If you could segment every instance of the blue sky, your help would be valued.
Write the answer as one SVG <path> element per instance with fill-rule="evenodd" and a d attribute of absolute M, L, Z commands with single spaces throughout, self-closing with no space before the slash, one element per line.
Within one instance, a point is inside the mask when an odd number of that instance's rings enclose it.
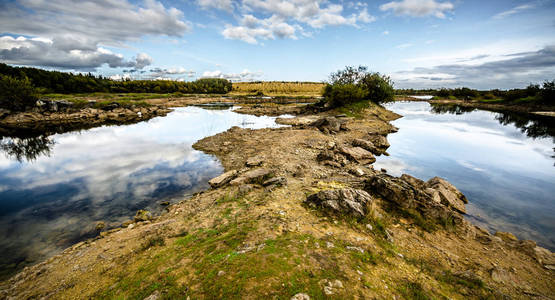
<path fill-rule="evenodd" d="M 555 1 L 541 0 L 468 1 L 456 0 L 336 1 L 328 0 L 223 0 L 137 1 L 115 0 L 79 1 L 57 0 L 19 0 L 0 2 L 0 61 L 16 65 L 27 65 L 59 70 L 91 72 L 117 78 L 128 76 L 139 79 L 166 78 L 177 80 L 192 80 L 203 77 L 221 77 L 237 81 L 258 80 L 325 81 L 330 73 L 347 65 L 367 65 L 371 70 L 390 75 L 398 88 L 416 88 L 468 86 L 481 89 L 522 87 L 529 83 L 555 79 Z"/>

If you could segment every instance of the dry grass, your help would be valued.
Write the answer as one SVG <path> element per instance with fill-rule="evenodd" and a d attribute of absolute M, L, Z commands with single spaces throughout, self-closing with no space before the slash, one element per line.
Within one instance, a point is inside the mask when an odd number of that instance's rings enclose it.
<path fill-rule="evenodd" d="M 254 94 L 261 92 L 266 95 L 273 96 L 321 96 L 325 84 L 316 82 L 278 82 L 273 81 L 269 82 L 245 82 L 233 83 L 231 94 L 236 95 L 241 95 Z"/>

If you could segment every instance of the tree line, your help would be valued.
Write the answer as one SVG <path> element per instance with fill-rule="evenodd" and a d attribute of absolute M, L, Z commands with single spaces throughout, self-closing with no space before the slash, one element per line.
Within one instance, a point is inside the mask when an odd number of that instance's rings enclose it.
<path fill-rule="evenodd" d="M 51 71 L 28 67 L 15 67 L 0 63 L 0 108 L 19 111 L 33 105 L 40 94 L 57 93 L 65 94 L 76 93 L 110 92 L 119 93 L 172 93 L 195 94 L 225 94 L 232 90 L 232 83 L 226 79 L 212 78 L 199 79 L 191 82 L 182 82 L 163 80 L 133 80 L 115 81 L 102 76 L 96 76 L 90 73 L 86 74 L 76 74 L 65 72 Z"/>
<path fill-rule="evenodd" d="M 420 90 L 412 89 L 398 89 L 394 91 L 398 95 L 432 95 L 442 99 L 449 99 L 472 100 L 476 99 L 483 100 L 492 100 L 496 99 L 508 101 L 517 101 L 522 100 L 535 101 L 544 104 L 551 104 L 555 103 L 555 80 L 542 82 L 544 84 L 531 84 L 525 88 L 505 90 L 494 89 L 492 90 L 478 90 L 465 87 L 446 89 L 448 88 L 434 89 L 424 89 Z"/>

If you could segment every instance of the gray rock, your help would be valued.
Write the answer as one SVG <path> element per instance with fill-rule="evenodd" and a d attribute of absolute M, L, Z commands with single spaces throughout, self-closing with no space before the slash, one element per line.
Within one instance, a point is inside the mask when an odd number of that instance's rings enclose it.
<path fill-rule="evenodd" d="M 465 196 L 454 186 L 450 183 L 444 179 L 438 177 L 434 177 L 426 182 L 426 187 L 434 189 L 438 191 L 442 204 L 452 208 L 457 211 L 464 214 L 466 213 L 465 205 L 464 204 L 468 202 Z"/>
<path fill-rule="evenodd" d="M 364 217 L 368 212 L 368 205 L 372 203 L 373 199 L 366 191 L 349 188 L 343 188 L 345 189 L 325 190 L 309 196 L 306 200 L 307 203 L 336 213 L 352 215 L 358 217 Z"/>
<path fill-rule="evenodd" d="M 160 292 L 156 290 L 157 291 L 155 291 L 149 296 L 143 299 L 146 300 L 156 300 L 160 298 Z"/>
<path fill-rule="evenodd" d="M 425 184 L 425 182 L 424 181 L 414 177 L 407 174 L 403 174 L 400 176 L 400 180 L 401 179 L 412 185 L 413 187 L 420 188 L 424 188 Z"/>
<path fill-rule="evenodd" d="M 236 176 L 238 172 L 236 170 L 233 170 L 226 172 L 212 179 L 208 182 L 211 187 L 215 188 L 220 187 L 226 184 L 236 177 Z"/>
<path fill-rule="evenodd" d="M 286 178 L 280 176 L 278 177 L 274 177 L 267 180 L 262 183 L 263 186 L 269 186 L 273 185 L 278 186 L 282 186 L 286 184 L 287 182 Z"/>
<path fill-rule="evenodd" d="M 375 147 L 379 148 L 383 150 L 384 150 L 390 147 L 390 145 L 386 137 L 381 135 L 371 135 L 369 139 L 371 140 Z"/>
<path fill-rule="evenodd" d="M 345 127 L 342 128 L 342 124 L 344 124 L 346 120 L 338 120 L 337 118 L 333 117 L 325 117 L 319 119 L 315 121 L 311 124 L 309 125 L 316 127 L 321 131 L 328 134 L 331 133 L 336 133 L 343 129 L 345 129 Z"/>
<path fill-rule="evenodd" d="M 345 156 L 333 150 L 327 150 L 327 149 L 320 152 L 317 156 L 317 160 L 326 164 L 326 163 L 332 166 L 340 167 L 345 165 L 349 162 L 348 161 Z"/>
<path fill-rule="evenodd" d="M 256 169 L 248 171 L 240 175 L 236 178 L 232 180 L 231 180 L 230 184 L 232 185 L 251 184 L 261 184 L 265 182 L 266 180 L 272 176 L 272 171 L 269 170 L 264 168 L 258 168 L 260 169 Z"/>
<path fill-rule="evenodd" d="M 310 298 L 307 294 L 303 293 L 297 293 L 299 294 L 295 294 L 291 299 L 292 300 L 310 300 Z"/>
<path fill-rule="evenodd" d="M 352 141 L 352 145 L 356 147 L 360 147 L 376 155 L 380 155 L 382 152 L 371 142 L 366 140 L 360 139 L 355 139 Z"/>
<path fill-rule="evenodd" d="M 350 159 L 361 163 L 372 163 L 376 161 L 375 157 L 372 154 L 372 153 L 360 147 L 349 147 L 341 146 L 343 147 L 338 147 L 338 151 L 345 156 Z"/>
<path fill-rule="evenodd" d="M 415 190 L 411 185 L 401 179 L 390 176 L 386 174 L 380 174 L 369 179 L 366 184 L 366 188 L 377 194 L 385 200 L 396 203 L 398 205 L 404 208 L 416 208 L 415 197 Z"/>
<path fill-rule="evenodd" d="M 493 281 L 500 283 L 510 283 L 511 281 L 510 273 L 506 270 L 502 268 L 498 267 L 494 267 L 491 271 L 490 269 L 490 274 Z"/>

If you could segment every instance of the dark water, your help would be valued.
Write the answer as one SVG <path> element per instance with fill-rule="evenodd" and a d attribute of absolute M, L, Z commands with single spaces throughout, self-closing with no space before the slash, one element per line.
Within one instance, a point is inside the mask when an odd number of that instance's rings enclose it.
<path fill-rule="evenodd" d="M 207 188 L 207 181 L 221 173 L 224 169 L 214 157 L 195 150 L 191 147 L 197 140 L 226 130 L 233 126 L 249 128 L 277 127 L 273 118 L 238 114 L 229 109 L 217 110 L 194 107 L 176 109 L 166 116 L 131 125 L 100 127 L 84 131 L 21 139 L 4 137 L 0 141 L 0 278 L 30 263 L 38 261 L 54 254 L 76 242 L 99 234 L 95 229 L 96 222 L 103 221 L 110 227 L 114 227 L 133 217 L 138 209 L 161 211 L 160 202 L 181 199 L 186 195 Z"/>
<path fill-rule="evenodd" d="M 545 117 L 532 117 L 524 114 L 504 113 L 497 113 L 454 106 L 432 106 L 425 102 L 397 102 L 387 105 L 388 109 L 405 116 L 393 122 L 399 129 L 398 133 L 387 136 L 391 146 L 388 150 L 391 156 L 378 158 L 375 167 L 388 169 L 388 173 L 395 175 L 406 173 L 426 180 L 434 176 L 444 177 L 458 187 L 469 199 L 467 206 L 469 220 L 488 229 L 493 232 L 498 230 L 511 232 L 521 239 L 531 239 L 550 249 L 555 251 L 555 119 Z"/>

